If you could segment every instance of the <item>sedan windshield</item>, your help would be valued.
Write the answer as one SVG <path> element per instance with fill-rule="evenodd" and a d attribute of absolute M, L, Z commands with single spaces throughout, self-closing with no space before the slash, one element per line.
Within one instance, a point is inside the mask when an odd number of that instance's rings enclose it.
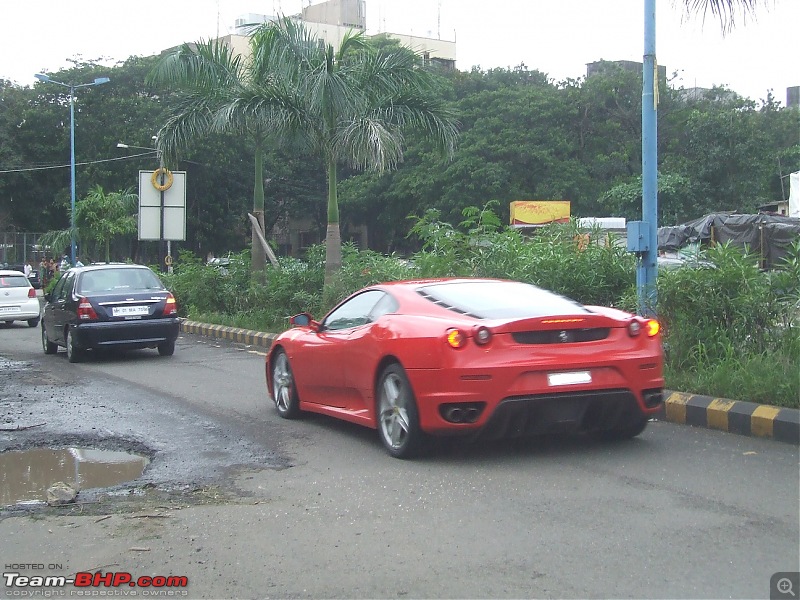
<path fill-rule="evenodd" d="M 526 283 L 499 281 L 460 281 L 433 284 L 419 288 L 418 293 L 435 303 L 456 312 L 483 319 L 513 319 L 564 315 L 585 314 L 590 312 L 579 304 L 567 298 Z"/>

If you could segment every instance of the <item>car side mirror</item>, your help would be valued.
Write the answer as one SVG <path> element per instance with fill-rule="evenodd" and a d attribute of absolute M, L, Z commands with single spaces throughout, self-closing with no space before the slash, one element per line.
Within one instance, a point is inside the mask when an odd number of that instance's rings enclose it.
<path fill-rule="evenodd" d="M 320 326 L 318 322 L 314 321 L 312 317 L 309 313 L 301 313 L 290 318 L 290 322 L 292 326 L 299 327 L 310 327 L 315 331 L 319 331 Z"/>

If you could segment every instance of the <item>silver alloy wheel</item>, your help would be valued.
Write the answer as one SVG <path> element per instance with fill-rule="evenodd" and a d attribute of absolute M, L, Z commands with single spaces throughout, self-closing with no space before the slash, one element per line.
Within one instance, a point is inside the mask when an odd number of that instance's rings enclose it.
<path fill-rule="evenodd" d="M 276 355 L 274 360 L 272 374 L 272 395 L 279 413 L 283 418 L 294 418 L 300 415 L 299 403 L 292 372 L 288 357 L 285 352 L 279 351 Z"/>
<path fill-rule="evenodd" d="M 381 388 L 379 407 L 379 420 L 383 439 L 395 450 L 401 450 L 406 446 L 410 434 L 411 424 L 408 404 L 410 395 L 405 383 L 398 374 L 391 372 L 384 377 Z"/>

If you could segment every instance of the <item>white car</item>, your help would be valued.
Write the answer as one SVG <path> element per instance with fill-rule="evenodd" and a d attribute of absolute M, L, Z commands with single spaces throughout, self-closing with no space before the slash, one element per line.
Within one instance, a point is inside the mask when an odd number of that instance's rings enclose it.
<path fill-rule="evenodd" d="M 30 327 L 37 327 L 40 321 L 41 306 L 35 290 L 28 279 L 23 273 L 13 270 L 0 270 L 0 322 L 4 321 L 7 325 L 16 320 L 26 321 Z"/>

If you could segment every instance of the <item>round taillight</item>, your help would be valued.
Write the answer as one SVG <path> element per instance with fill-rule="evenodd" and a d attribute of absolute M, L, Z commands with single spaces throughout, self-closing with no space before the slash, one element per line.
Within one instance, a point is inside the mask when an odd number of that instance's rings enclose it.
<path fill-rule="evenodd" d="M 467 338 L 460 330 L 456 329 L 448 329 L 446 335 L 447 343 L 453 348 L 458 349 L 463 348 L 466 344 Z"/>
<path fill-rule="evenodd" d="M 646 322 L 645 326 L 648 337 L 654 337 L 659 333 L 661 328 L 660 323 L 654 319 L 650 319 Z"/>
<path fill-rule="evenodd" d="M 487 328 L 482 326 L 478 327 L 474 334 L 474 339 L 478 345 L 485 345 L 489 343 L 492 336 L 491 331 Z"/>
<path fill-rule="evenodd" d="M 641 331 L 641 326 L 638 321 L 634 320 L 629 323 L 628 328 L 628 332 L 631 337 L 635 337 L 639 335 Z"/>

